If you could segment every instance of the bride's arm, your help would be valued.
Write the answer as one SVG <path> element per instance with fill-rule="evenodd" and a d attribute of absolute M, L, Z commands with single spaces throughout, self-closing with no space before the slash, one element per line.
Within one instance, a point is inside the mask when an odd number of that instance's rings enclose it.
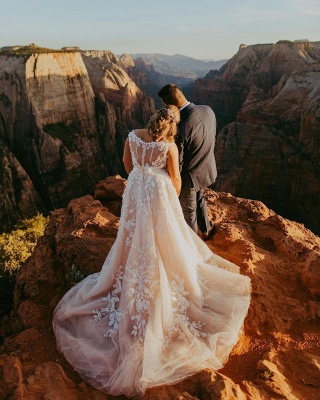
<path fill-rule="evenodd" d="M 169 174 L 170 177 L 173 185 L 178 195 L 180 194 L 181 188 L 181 178 L 179 170 L 179 155 L 177 145 L 174 143 L 172 143 L 168 151 L 167 166 Z"/>
<path fill-rule="evenodd" d="M 129 141 L 130 140 L 126 139 L 125 146 L 124 145 L 123 161 L 125 169 L 128 174 L 132 171 L 133 167 L 133 166 L 130 149 L 129 145 Z"/>

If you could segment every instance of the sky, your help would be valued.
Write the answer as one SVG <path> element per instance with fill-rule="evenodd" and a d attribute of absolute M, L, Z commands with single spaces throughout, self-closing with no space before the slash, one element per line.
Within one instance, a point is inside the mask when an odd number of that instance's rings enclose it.
<path fill-rule="evenodd" d="M 97 49 L 110 50 L 117 55 L 143 53 L 181 54 L 199 59 L 217 60 L 230 58 L 237 52 L 240 44 L 275 43 L 279 40 L 293 40 L 308 39 L 312 41 L 320 41 L 320 0 L 159 0 L 103 0 L 0 0 L 0 47 L 14 45 L 26 45 L 32 42 L 40 46 L 58 49 L 65 46 L 78 46 L 82 49 Z"/>

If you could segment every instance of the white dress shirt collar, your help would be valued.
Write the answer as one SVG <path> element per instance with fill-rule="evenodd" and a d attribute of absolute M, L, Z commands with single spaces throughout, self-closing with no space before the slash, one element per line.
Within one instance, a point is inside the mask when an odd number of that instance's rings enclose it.
<path fill-rule="evenodd" d="M 189 101 L 179 109 L 180 112 L 186 107 L 190 104 L 190 101 Z"/>

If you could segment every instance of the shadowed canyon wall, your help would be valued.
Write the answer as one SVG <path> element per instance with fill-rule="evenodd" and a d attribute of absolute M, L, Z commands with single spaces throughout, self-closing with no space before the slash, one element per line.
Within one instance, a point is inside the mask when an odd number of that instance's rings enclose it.
<path fill-rule="evenodd" d="M 153 98 L 157 109 L 163 107 L 162 101 L 158 95 L 158 91 L 165 85 L 169 83 L 174 83 L 185 90 L 186 87 L 193 84 L 195 80 L 189 77 L 172 75 L 158 72 L 153 65 L 148 63 L 144 58 L 137 58 L 134 60 L 129 54 L 124 54 L 119 58 L 130 76 L 138 85 L 146 93 Z"/>
<path fill-rule="evenodd" d="M 192 101 L 210 105 L 216 112 L 219 130 L 217 137 L 216 155 L 219 172 L 215 190 L 228 191 L 235 195 L 262 200 L 269 206 L 287 217 L 304 223 L 318 234 L 320 230 L 320 47 L 318 42 L 314 43 L 309 42 L 299 43 L 283 41 L 273 44 L 248 46 L 242 45 L 236 55 L 219 71 L 212 71 L 204 78 L 195 83 L 192 94 Z"/>
<path fill-rule="evenodd" d="M 39 54 L 35 51 L 28 54 L 0 54 L 0 130 L 1 150 L 0 154 L 1 176 L 0 212 L 1 230 L 8 229 L 19 220 L 33 214 L 37 211 L 47 211 L 64 206 L 73 198 L 93 190 L 97 181 L 116 172 L 124 173 L 121 161 L 124 141 L 130 129 L 143 126 L 154 110 L 154 102 L 139 89 L 121 66 L 119 59 L 110 52 L 54 52 Z"/>

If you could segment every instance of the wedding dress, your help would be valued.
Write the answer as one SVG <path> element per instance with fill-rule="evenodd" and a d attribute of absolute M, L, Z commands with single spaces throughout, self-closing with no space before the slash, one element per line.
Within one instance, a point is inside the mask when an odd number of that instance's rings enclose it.
<path fill-rule="evenodd" d="M 82 378 L 98 389 L 113 395 L 141 396 L 147 388 L 162 385 L 174 384 L 205 368 L 220 369 L 227 360 L 229 354 L 239 337 L 250 302 L 250 279 L 240 274 L 237 266 L 214 254 L 185 222 L 178 198 L 166 169 L 167 152 L 171 143 L 162 141 L 145 143 L 132 130 L 128 138 L 134 168 L 129 175 L 124 193 L 119 230 L 116 240 L 105 261 L 101 272 L 90 275 L 67 292 L 55 309 L 53 323 L 58 348 Z"/>

